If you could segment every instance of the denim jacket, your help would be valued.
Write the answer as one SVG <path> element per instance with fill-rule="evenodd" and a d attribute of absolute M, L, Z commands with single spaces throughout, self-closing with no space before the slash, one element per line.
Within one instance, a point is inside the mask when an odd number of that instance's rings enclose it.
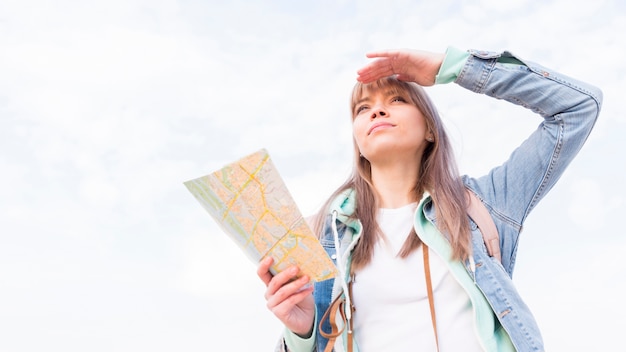
<path fill-rule="evenodd" d="M 544 351 L 543 341 L 535 319 L 515 288 L 512 279 L 518 241 L 524 222 L 530 212 L 554 185 L 585 142 L 598 116 L 601 107 L 602 93 L 597 88 L 545 68 L 529 61 L 523 61 L 506 51 L 501 53 L 478 51 L 469 51 L 466 61 L 456 76 L 455 83 L 472 91 L 519 105 L 539 114 L 543 120 L 536 130 L 513 152 L 505 163 L 491 170 L 488 174 L 478 178 L 463 176 L 464 185 L 477 195 L 488 209 L 499 231 L 502 262 L 488 255 L 481 233 L 470 218 L 473 250 L 472 257 L 463 264 L 469 276 L 485 297 L 499 322 L 517 351 Z M 354 210 L 354 196 L 349 189 L 334 201 L 330 208 L 334 215 L 328 222 L 320 241 L 343 274 L 344 280 L 349 280 L 350 254 L 361 234 L 361 222 L 350 217 Z M 427 235 L 421 239 L 432 249 L 439 252 L 443 250 L 441 242 L 432 237 L 433 231 L 427 231 L 424 224 L 436 226 L 435 210 L 430 197 L 426 196 L 419 204 L 415 222 L 417 233 Z M 315 284 L 316 324 L 334 298 L 343 294 L 344 281 L 331 279 Z M 323 351 L 327 341 L 317 332 L 307 341 L 298 341 L 297 346 L 307 346 L 306 351 Z M 334 351 L 344 351 L 344 338 L 338 338 Z M 332 227 L 337 230 L 340 243 L 337 251 Z M 279 343 L 277 351 L 287 351 L 285 340 Z M 297 337 L 287 331 L 284 339 L 295 341 Z M 326 331 L 331 331 L 327 323 L 321 327 Z"/>

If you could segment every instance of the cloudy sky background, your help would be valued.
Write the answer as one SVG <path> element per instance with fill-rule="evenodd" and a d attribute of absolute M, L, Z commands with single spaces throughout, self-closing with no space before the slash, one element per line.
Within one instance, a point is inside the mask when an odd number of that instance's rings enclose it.
<path fill-rule="evenodd" d="M 583 150 L 553 191 L 530 217 L 522 240 L 514 278 L 541 325 L 548 348 L 553 351 L 611 350 L 622 345 L 626 293 L 623 255 L 626 251 L 623 220 L 626 213 L 625 158 L 624 58 L 626 25 L 626 4 L 620 0 L 476 1 L 228 1 L 155 1 L 139 0 L 83 1 L 3 0 L 0 4 L 0 351 L 215 351 L 221 343 L 236 351 L 270 351 L 282 327 L 265 307 L 264 288 L 255 273 L 256 268 L 223 233 L 182 184 L 261 148 L 267 149 L 304 214 L 311 214 L 350 171 L 351 149 L 348 98 L 358 68 L 366 63 L 366 51 L 406 47 L 442 52 L 449 44 L 463 49 L 510 50 L 518 55 L 601 87 L 606 97 L 601 117 Z M 541 119 L 520 108 L 465 91 L 453 84 L 428 88 L 452 135 L 462 172 L 478 176 L 499 163 L 534 129 Z"/>

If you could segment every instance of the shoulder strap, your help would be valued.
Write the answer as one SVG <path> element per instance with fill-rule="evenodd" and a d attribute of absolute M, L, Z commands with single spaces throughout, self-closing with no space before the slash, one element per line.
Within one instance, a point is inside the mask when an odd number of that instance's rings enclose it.
<path fill-rule="evenodd" d="M 428 296 L 431 315 L 431 320 L 433 329 L 437 352 L 439 352 L 438 335 L 436 320 L 436 316 L 434 302 L 434 296 L 433 292 L 431 275 L 429 261 L 429 250 L 428 246 L 424 243 L 422 243 L 423 255 L 424 266 L 425 278 L 427 289 Z"/>
<path fill-rule="evenodd" d="M 468 197 L 468 208 L 467 210 L 468 214 L 477 225 L 482 233 L 484 242 L 488 251 L 489 255 L 501 262 L 501 257 L 498 231 L 492 218 L 489 212 L 483 203 L 476 195 L 474 192 L 466 188 L 466 193 Z"/>

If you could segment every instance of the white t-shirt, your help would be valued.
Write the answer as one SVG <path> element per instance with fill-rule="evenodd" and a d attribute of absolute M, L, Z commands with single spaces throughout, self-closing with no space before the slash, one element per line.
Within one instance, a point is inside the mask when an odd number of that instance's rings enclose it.
<path fill-rule="evenodd" d="M 388 241 L 378 241 L 371 263 L 357 272 L 353 286 L 353 299 L 356 310 L 354 314 L 354 337 L 361 352 L 400 351 L 436 351 L 436 345 L 432 323 L 424 272 L 422 247 L 403 260 L 397 256 L 412 228 L 417 204 L 415 203 L 396 209 L 380 209 L 377 220 Z M 447 268 L 446 264 L 434 251 L 430 250 L 430 267 L 434 296 L 440 352 L 461 351 L 467 352 L 482 351 L 474 325 L 473 311 L 469 297 Z"/>

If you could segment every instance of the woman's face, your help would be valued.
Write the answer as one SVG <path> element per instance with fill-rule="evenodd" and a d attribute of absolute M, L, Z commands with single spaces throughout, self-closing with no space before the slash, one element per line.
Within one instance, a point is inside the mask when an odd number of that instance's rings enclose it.
<path fill-rule="evenodd" d="M 394 89 L 383 88 L 376 90 L 364 90 L 362 95 L 356 104 L 353 113 L 353 134 L 361 154 L 372 163 L 391 160 L 404 157 L 420 158 L 427 144 L 426 138 L 430 136 L 425 118 L 418 108 L 412 103 L 408 94 Z"/>

